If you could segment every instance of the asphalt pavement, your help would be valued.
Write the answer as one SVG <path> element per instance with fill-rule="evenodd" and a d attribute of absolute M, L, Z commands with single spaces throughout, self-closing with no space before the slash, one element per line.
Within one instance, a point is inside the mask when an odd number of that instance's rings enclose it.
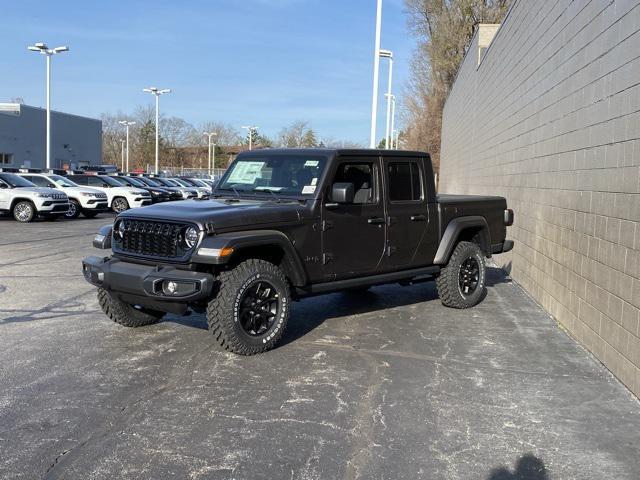
<path fill-rule="evenodd" d="M 373 288 L 369 293 L 338 293 L 299 301 L 293 307 L 288 330 L 278 349 L 258 356 L 243 357 L 221 351 L 209 335 L 203 315 L 169 316 L 157 325 L 131 330 L 109 321 L 98 308 L 94 288 L 83 280 L 80 261 L 87 254 L 100 254 L 90 246 L 94 232 L 113 217 L 103 215 L 99 219 L 22 224 L 0 217 L 0 479 L 478 479 L 495 480 L 638 479 L 640 470 L 640 402 L 501 271 L 491 267 L 486 299 L 470 311 L 443 308 L 432 283 L 404 287 L 393 285 Z"/>

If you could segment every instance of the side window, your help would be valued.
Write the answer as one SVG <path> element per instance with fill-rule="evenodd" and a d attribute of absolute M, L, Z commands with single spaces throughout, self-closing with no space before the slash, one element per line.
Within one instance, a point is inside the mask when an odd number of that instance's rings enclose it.
<path fill-rule="evenodd" d="M 423 199 L 421 174 L 419 165 L 415 162 L 389 162 L 387 166 L 389 193 L 389 201 L 419 201 Z"/>
<path fill-rule="evenodd" d="M 30 181 L 39 187 L 48 187 L 49 183 L 50 183 L 46 178 L 38 176 L 28 176 L 30 177 L 25 176 L 24 178 Z"/>
<path fill-rule="evenodd" d="M 86 184 L 90 186 L 102 187 L 103 181 L 96 177 L 86 177 Z"/>
<path fill-rule="evenodd" d="M 340 164 L 337 171 L 333 183 L 346 182 L 354 184 L 354 204 L 371 204 L 376 202 L 377 195 L 376 188 L 376 178 L 374 164 L 373 162 L 356 162 L 352 163 L 344 163 Z"/>
<path fill-rule="evenodd" d="M 77 176 L 70 176 L 71 181 L 80 185 L 87 185 L 87 183 L 85 177 Z"/>

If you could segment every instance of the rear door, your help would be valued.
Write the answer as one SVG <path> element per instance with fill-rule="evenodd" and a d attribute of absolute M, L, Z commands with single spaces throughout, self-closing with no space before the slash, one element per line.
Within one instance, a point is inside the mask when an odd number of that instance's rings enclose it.
<path fill-rule="evenodd" d="M 339 157 L 333 171 L 329 172 L 330 180 L 323 195 L 322 218 L 322 261 L 325 280 L 330 280 L 377 273 L 384 256 L 386 234 L 384 208 L 382 199 L 379 158 L 375 156 L 355 156 L 353 157 Z M 332 184 L 342 182 L 354 183 L 354 203 L 333 205 L 330 197 Z"/>
<path fill-rule="evenodd" d="M 384 156 L 383 165 L 385 189 L 385 200 L 387 216 L 387 242 L 385 254 L 385 265 L 387 270 L 396 270 L 430 264 L 433 257 L 428 246 L 430 242 L 430 222 L 427 195 L 425 189 L 425 174 L 421 158 Z"/>

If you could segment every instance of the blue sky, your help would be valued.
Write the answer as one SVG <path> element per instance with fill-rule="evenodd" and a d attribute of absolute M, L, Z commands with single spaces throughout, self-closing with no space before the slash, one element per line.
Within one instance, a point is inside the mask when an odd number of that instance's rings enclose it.
<path fill-rule="evenodd" d="M 144 87 L 172 88 L 173 92 L 161 99 L 161 110 L 167 115 L 178 116 L 196 125 L 206 121 L 223 121 L 236 125 L 257 124 L 267 135 L 274 136 L 281 127 L 295 120 L 308 120 L 321 136 L 368 143 L 375 15 L 375 0 L 290 0 L 102 1 L 81 0 L 49 2 L 0 0 L 3 27 L 0 34 L 0 102 L 21 96 L 28 105 L 44 106 L 44 58 L 25 49 L 28 44 L 42 41 L 51 46 L 68 45 L 72 51 L 53 58 L 53 109 L 94 117 L 103 112 L 132 111 L 136 106 L 153 102 L 152 95 L 141 93 Z M 383 0 L 382 48 L 394 50 L 394 73 L 396 94 L 407 79 L 409 62 L 414 43 L 409 34 L 402 0 Z M 379 138 L 383 136 L 385 106 L 381 91 L 379 110 Z M 381 90 L 386 90 L 387 62 L 381 63 Z"/>

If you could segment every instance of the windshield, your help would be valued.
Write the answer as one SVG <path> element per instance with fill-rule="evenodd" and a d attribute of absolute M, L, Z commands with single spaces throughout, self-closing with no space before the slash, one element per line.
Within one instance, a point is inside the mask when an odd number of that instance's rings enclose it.
<path fill-rule="evenodd" d="M 208 185 L 204 182 L 198 179 L 189 179 L 189 181 L 196 185 L 196 186 L 208 188 Z"/>
<path fill-rule="evenodd" d="M 280 195 L 315 195 L 316 187 L 323 172 L 327 160 L 325 156 L 313 155 L 302 155 L 298 156 L 290 155 L 266 154 L 262 156 L 251 156 L 247 158 L 242 158 L 233 163 L 223 177 L 217 190 L 229 190 L 239 192 L 249 191 L 257 193 L 264 192 L 276 193 Z"/>
<path fill-rule="evenodd" d="M 10 186 L 15 188 L 32 187 L 36 187 L 35 184 L 17 175 L 8 173 L 0 173 L 0 179 L 2 180 Z"/>
<path fill-rule="evenodd" d="M 146 185 L 141 181 L 140 180 L 128 177 L 119 177 L 119 179 L 126 182 L 131 185 L 138 187 L 146 187 Z"/>
<path fill-rule="evenodd" d="M 191 187 L 194 186 L 184 180 L 180 179 L 173 178 L 170 180 L 181 186 L 187 187 Z"/>
<path fill-rule="evenodd" d="M 172 183 L 169 179 L 163 178 L 155 178 L 154 181 L 159 182 L 161 185 L 173 187 L 179 186 L 179 184 Z"/>
<path fill-rule="evenodd" d="M 114 178 L 107 176 L 100 176 L 98 177 L 106 183 L 114 187 L 121 187 L 122 185 L 121 183 L 115 180 L 114 179 Z"/>
<path fill-rule="evenodd" d="M 131 185 L 125 180 L 121 178 L 117 177 L 109 177 L 121 186 L 127 187 L 131 187 Z"/>
<path fill-rule="evenodd" d="M 70 180 L 64 177 L 57 175 L 51 175 L 49 178 L 55 183 L 59 186 L 64 187 L 77 187 L 78 185 Z"/>
<path fill-rule="evenodd" d="M 164 185 L 156 181 L 146 177 L 141 177 L 137 178 L 143 183 L 144 183 L 147 185 L 156 187 L 160 187 L 164 186 Z"/>

